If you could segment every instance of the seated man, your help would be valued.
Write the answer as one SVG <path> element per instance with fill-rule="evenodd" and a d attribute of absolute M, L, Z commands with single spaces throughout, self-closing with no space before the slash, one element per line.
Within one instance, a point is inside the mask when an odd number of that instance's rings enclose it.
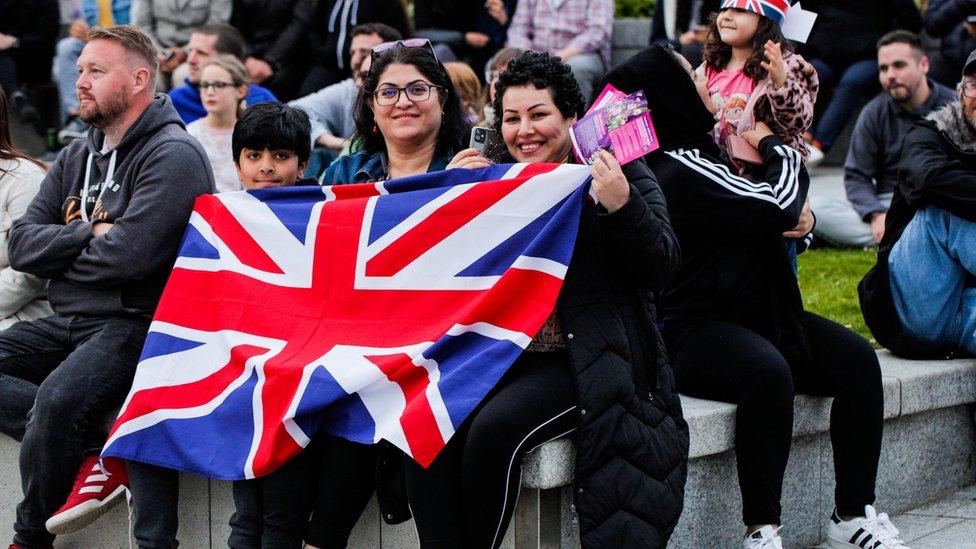
<path fill-rule="evenodd" d="M 834 244 L 845 246 L 873 246 L 880 242 L 884 233 L 885 219 L 897 181 L 902 141 L 910 126 L 931 112 L 952 101 L 956 97 L 952 91 L 928 78 L 929 62 L 919 37 L 907 31 L 893 31 L 880 39 L 877 46 L 879 78 L 884 91 L 869 102 L 861 112 L 852 135 L 845 166 L 846 200 L 818 192 L 817 184 L 811 187 L 811 202 L 818 219 L 815 234 Z"/>
<path fill-rule="evenodd" d="M 310 177 L 316 177 L 346 146 L 355 129 L 354 118 L 354 108 L 361 85 L 370 66 L 372 48 L 377 45 L 402 39 L 401 33 L 389 26 L 381 23 L 367 23 L 353 28 L 351 32 L 350 55 L 350 63 L 353 73 L 352 77 L 326 87 L 312 94 L 290 102 L 290 105 L 305 111 L 311 121 L 311 135 L 316 147 L 307 172 Z"/>
<path fill-rule="evenodd" d="M 880 244 L 877 264 L 860 283 L 859 290 L 864 317 L 879 343 L 896 353 L 908 356 L 950 356 L 956 354 L 976 355 L 976 198 L 976 54 L 975 50 L 968 57 L 958 89 L 959 100 L 934 112 L 907 132 L 898 184 L 886 222 L 886 232 Z"/>
<path fill-rule="evenodd" d="M 243 62 L 245 46 L 243 38 L 239 31 L 227 24 L 211 24 L 194 29 L 188 43 L 189 55 L 187 59 L 189 73 L 183 85 L 176 87 L 168 92 L 178 113 L 186 124 L 206 116 L 207 112 L 203 106 L 200 91 L 198 86 L 202 69 L 210 60 L 219 55 L 231 55 Z M 267 89 L 256 84 L 251 84 L 245 102 L 249 106 L 262 102 L 277 101 L 276 97 Z"/>
<path fill-rule="evenodd" d="M 131 25 L 91 29 L 78 63 L 79 116 L 95 128 L 86 139 L 72 142 L 57 158 L 26 213 L 11 228 L 9 243 L 10 264 L 17 270 L 50 279 L 49 300 L 55 315 L 17 324 L 0 334 L 0 431 L 22 442 L 20 464 L 24 498 L 17 508 L 13 548 L 51 547 L 54 537 L 44 526 L 72 490 L 72 481 L 89 486 L 76 492 L 94 499 L 121 495 L 117 479 L 95 473 L 99 449 L 107 434 L 106 420 L 122 403 L 128 391 L 153 312 L 170 271 L 196 196 L 213 191 L 213 175 L 202 147 L 187 134 L 167 95 L 154 95 L 158 67 L 155 48 L 146 33 Z M 86 502 L 72 500 L 61 512 Z"/>
<path fill-rule="evenodd" d="M 520 0 L 509 29 L 507 46 L 551 53 L 558 56 L 571 67 L 587 105 L 594 99 L 595 85 L 610 66 L 610 57 L 614 4 L 612 0 L 565 0 L 560 3 L 544 0 Z"/>
<path fill-rule="evenodd" d="M 78 110 L 78 101 L 74 91 L 77 78 L 76 62 L 85 44 L 89 28 L 96 25 L 104 27 L 129 23 L 131 0 L 111 0 L 107 3 L 108 9 L 103 10 L 97 0 L 82 0 L 82 18 L 74 19 L 68 28 L 68 36 L 58 41 L 53 64 L 53 75 L 59 90 L 61 113 L 61 122 L 65 125 L 58 135 L 59 143 L 64 144 L 73 139 L 81 139 L 86 136 L 89 126 L 77 118 Z"/>
<path fill-rule="evenodd" d="M 151 0 L 141 0 L 133 3 L 131 18 L 133 23 L 143 29 L 148 34 L 159 51 L 158 56 L 163 84 L 159 89 L 163 91 L 177 85 L 185 78 L 186 68 L 182 66 L 188 59 L 187 47 L 191 32 L 196 28 L 205 25 L 217 23 L 228 23 L 232 8 L 232 0 L 185 0 L 177 1 Z"/>

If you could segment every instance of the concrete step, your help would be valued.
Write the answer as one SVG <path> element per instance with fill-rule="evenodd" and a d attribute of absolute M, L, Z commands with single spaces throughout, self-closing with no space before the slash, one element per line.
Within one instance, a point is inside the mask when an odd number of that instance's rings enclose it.
<path fill-rule="evenodd" d="M 934 361 L 906 361 L 883 351 L 879 354 L 882 364 L 885 399 L 885 432 L 877 492 L 877 508 L 894 515 L 976 482 L 976 448 L 971 403 L 976 401 L 976 360 Z M 678 548 L 733 547 L 741 537 L 740 504 L 734 453 L 734 405 L 681 397 L 691 434 L 690 464 L 685 509 L 669 547 Z M 833 504 L 833 471 L 828 429 L 830 399 L 799 396 L 796 401 L 793 447 L 784 485 L 784 536 L 790 548 L 819 544 Z M 569 441 L 556 441 L 538 448 L 524 462 L 523 487 L 515 519 L 503 547 L 578 547 L 578 529 L 570 506 L 574 451 Z M 233 509 L 229 483 L 182 475 L 179 535 L 184 548 L 224 547 L 229 533 L 228 522 Z M 412 522 L 394 526 L 383 524 L 374 500 L 355 529 L 349 546 L 357 548 L 406 548 L 419 547 Z M 56 548 L 129 548 L 128 523 L 124 504 L 84 531 L 58 538 Z M 13 513 L 20 496 L 17 443 L 4 437 L 0 441 L 0 509 L 0 539 L 11 539 Z"/>

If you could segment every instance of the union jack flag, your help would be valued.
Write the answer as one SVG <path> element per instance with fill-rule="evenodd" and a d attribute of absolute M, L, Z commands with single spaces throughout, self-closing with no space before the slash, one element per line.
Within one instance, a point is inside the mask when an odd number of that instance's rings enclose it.
<path fill-rule="evenodd" d="M 176 262 L 150 328 L 130 392 L 102 453 L 227 480 L 258 477 L 275 470 L 307 445 L 318 429 L 358 442 L 389 441 L 427 467 L 461 423 L 513 363 L 551 313 L 571 257 L 589 171 L 586 166 L 530 164 L 454 170 L 374 184 L 289 188 L 202 196 L 197 201 Z"/>

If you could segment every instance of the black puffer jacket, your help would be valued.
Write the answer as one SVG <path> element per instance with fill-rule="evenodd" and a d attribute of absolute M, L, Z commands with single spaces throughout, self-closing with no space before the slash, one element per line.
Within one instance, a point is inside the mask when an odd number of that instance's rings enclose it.
<path fill-rule="evenodd" d="M 686 475 L 689 436 L 661 339 L 657 331 L 651 293 L 659 292 L 678 263 L 679 248 L 669 222 L 664 197 L 651 171 L 639 160 L 623 167 L 631 188 L 631 199 L 614 214 L 602 214 L 591 204 L 584 208 L 575 249 L 557 305 L 578 392 L 580 416 L 576 439 L 577 452 L 575 502 L 580 521 L 581 542 L 584 548 L 664 547 L 681 513 Z"/>

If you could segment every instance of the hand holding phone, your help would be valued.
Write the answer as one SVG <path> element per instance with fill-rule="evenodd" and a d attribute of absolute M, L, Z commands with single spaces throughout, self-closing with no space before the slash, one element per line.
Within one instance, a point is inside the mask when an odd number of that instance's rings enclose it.
<path fill-rule="evenodd" d="M 477 150 L 485 157 L 497 160 L 501 152 L 502 141 L 498 132 L 490 128 L 479 126 L 474 126 L 471 131 L 469 147 Z"/>

